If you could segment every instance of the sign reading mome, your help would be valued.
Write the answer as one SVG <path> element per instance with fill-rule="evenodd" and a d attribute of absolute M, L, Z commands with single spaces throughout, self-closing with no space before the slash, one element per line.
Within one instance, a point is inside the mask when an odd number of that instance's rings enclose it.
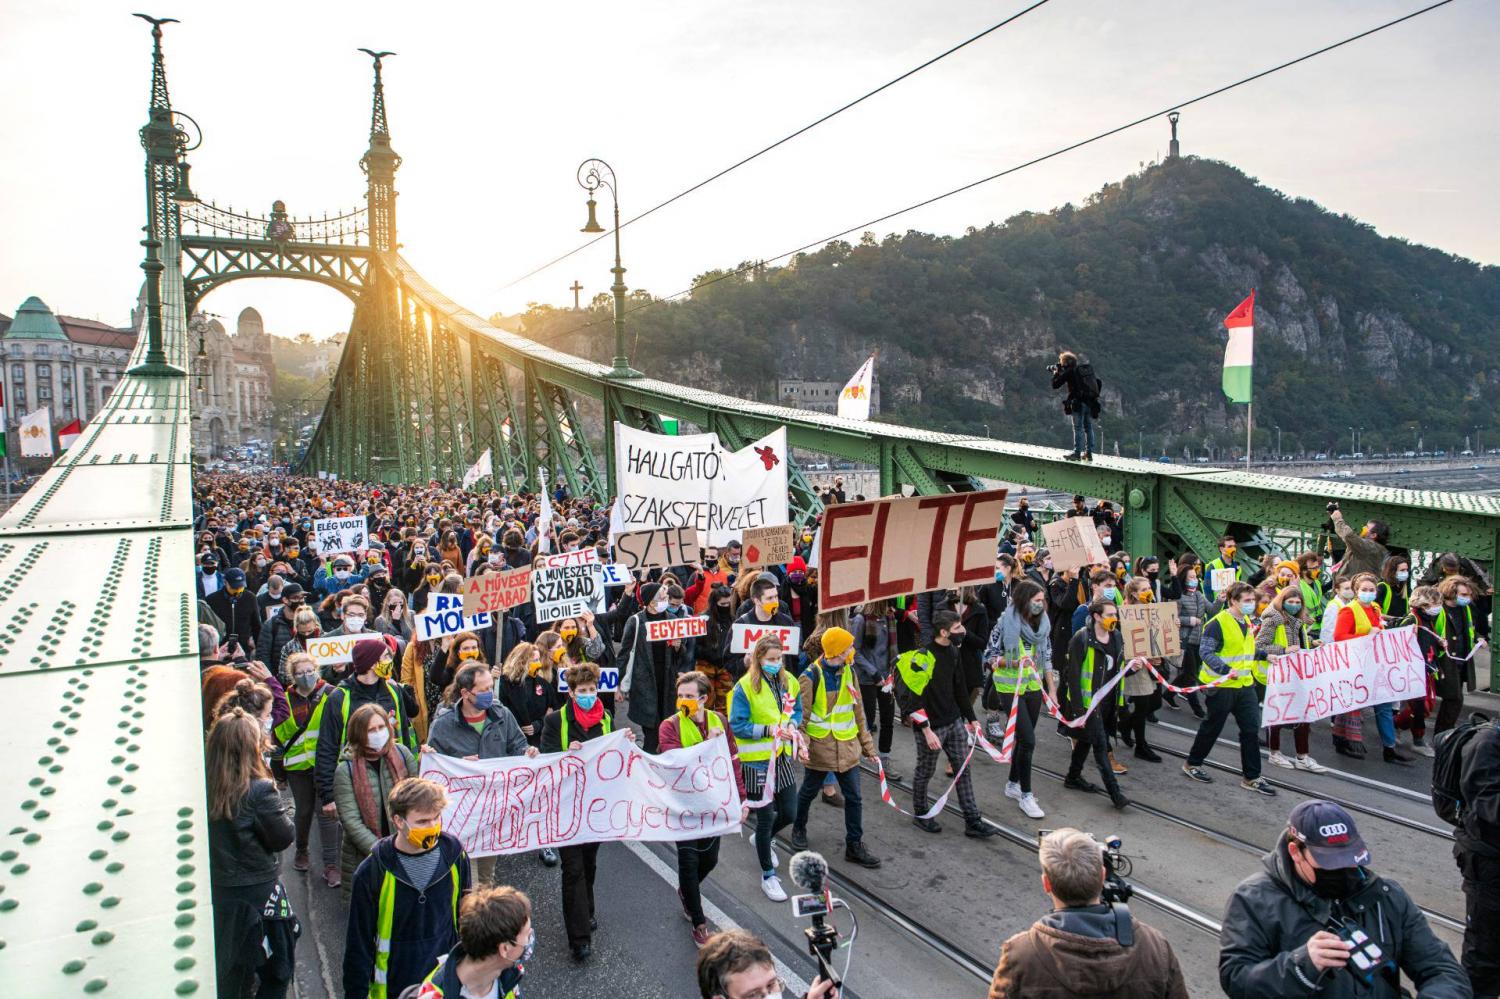
<path fill-rule="evenodd" d="M 314 539 L 318 546 L 318 551 L 326 555 L 337 553 L 354 553 L 367 546 L 365 517 L 355 517 L 328 518 L 318 519 L 313 522 L 314 532 Z"/>
<path fill-rule="evenodd" d="M 463 613 L 464 596 L 457 594 L 431 593 L 425 609 L 414 614 L 416 638 L 424 641 L 465 631 L 477 631 L 492 626 L 492 618 L 487 612 L 468 616 Z"/>
<path fill-rule="evenodd" d="M 614 539 L 616 558 L 631 571 L 687 565 L 698 561 L 700 557 L 697 529 L 689 527 L 666 527 L 617 535 Z"/>
<path fill-rule="evenodd" d="M 661 527 L 686 527 L 703 533 L 706 544 L 719 546 L 740 538 L 745 529 L 788 522 L 787 485 L 788 454 L 784 427 L 738 451 L 726 451 L 714 433 L 678 436 L 653 434 L 615 423 L 619 519 L 611 525 L 615 534 Z"/>
<path fill-rule="evenodd" d="M 731 635 L 730 652 L 736 654 L 751 652 L 761 637 L 774 634 L 779 640 L 785 656 L 797 656 L 801 650 L 801 627 L 756 623 L 734 623 L 731 627 Z"/>
<path fill-rule="evenodd" d="M 602 567 L 595 549 L 588 547 L 579 550 L 545 556 L 539 564 L 534 562 L 531 575 L 531 591 L 538 623 L 544 623 L 578 616 L 586 610 L 601 612 L 605 594 Z"/>
<path fill-rule="evenodd" d="M 832 505 L 826 509 L 818 541 L 819 589 L 818 609 L 822 612 L 893 597 L 993 581 L 1000 525 L 1003 516 L 1006 489 Z"/>

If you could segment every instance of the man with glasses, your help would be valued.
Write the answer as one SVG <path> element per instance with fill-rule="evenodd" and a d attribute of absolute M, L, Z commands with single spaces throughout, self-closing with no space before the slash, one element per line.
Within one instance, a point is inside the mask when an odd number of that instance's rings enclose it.
<path fill-rule="evenodd" d="M 761 940 L 743 929 L 736 928 L 713 934 L 700 950 L 697 965 L 697 976 L 702 999 L 782 999 L 786 984 L 779 976 L 771 952 Z M 838 999 L 839 991 L 831 981 L 819 978 L 813 984 L 805 999 Z"/>

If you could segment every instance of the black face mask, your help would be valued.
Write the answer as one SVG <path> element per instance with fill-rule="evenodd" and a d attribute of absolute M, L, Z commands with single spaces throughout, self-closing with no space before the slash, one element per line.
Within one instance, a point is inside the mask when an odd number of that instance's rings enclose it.
<path fill-rule="evenodd" d="M 1359 890 L 1365 882 L 1365 876 L 1362 868 L 1356 867 L 1328 869 L 1315 868 L 1315 879 L 1311 887 L 1315 894 L 1324 899 L 1345 899 Z"/>

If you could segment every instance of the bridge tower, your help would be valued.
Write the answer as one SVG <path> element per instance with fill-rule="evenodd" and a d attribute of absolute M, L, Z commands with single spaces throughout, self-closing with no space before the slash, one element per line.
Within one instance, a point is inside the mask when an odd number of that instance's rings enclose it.
<path fill-rule="evenodd" d="M 374 78 L 369 148 L 359 162 L 368 179 L 367 197 L 371 247 L 378 252 L 397 249 L 395 174 L 401 163 L 401 158 L 392 148 L 383 90 L 382 69 L 383 58 L 397 53 L 361 48 L 373 58 Z"/>

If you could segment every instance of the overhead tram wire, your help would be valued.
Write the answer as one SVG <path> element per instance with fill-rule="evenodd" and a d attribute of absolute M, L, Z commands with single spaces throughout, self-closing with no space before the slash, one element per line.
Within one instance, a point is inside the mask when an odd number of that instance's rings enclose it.
<path fill-rule="evenodd" d="M 1154 112 L 963 185 L 771 257 L 761 258 L 734 270 L 725 272 L 680 291 L 625 310 L 627 315 L 677 299 L 721 281 L 740 276 L 771 261 L 779 261 L 890 220 L 1063 155 L 1159 118 L 1172 111 L 1200 103 L 1363 39 L 1449 4 L 1454 0 L 1439 0 L 1427 6 L 1251 75 Z M 548 337 L 548 341 L 555 341 L 603 322 L 612 322 L 612 316 L 592 320 Z"/>
<path fill-rule="evenodd" d="M 922 63 L 753 153 L 620 224 L 621 229 L 645 218 L 811 130 L 1002 28 L 1049 2 L 1049 0 L 1036 0 L 1027 7 L 945 50 Z M 506 290 L 544 271 L 608 237 L 610 233 L 606 232 L 507 283 L 500 290 Z"/>

